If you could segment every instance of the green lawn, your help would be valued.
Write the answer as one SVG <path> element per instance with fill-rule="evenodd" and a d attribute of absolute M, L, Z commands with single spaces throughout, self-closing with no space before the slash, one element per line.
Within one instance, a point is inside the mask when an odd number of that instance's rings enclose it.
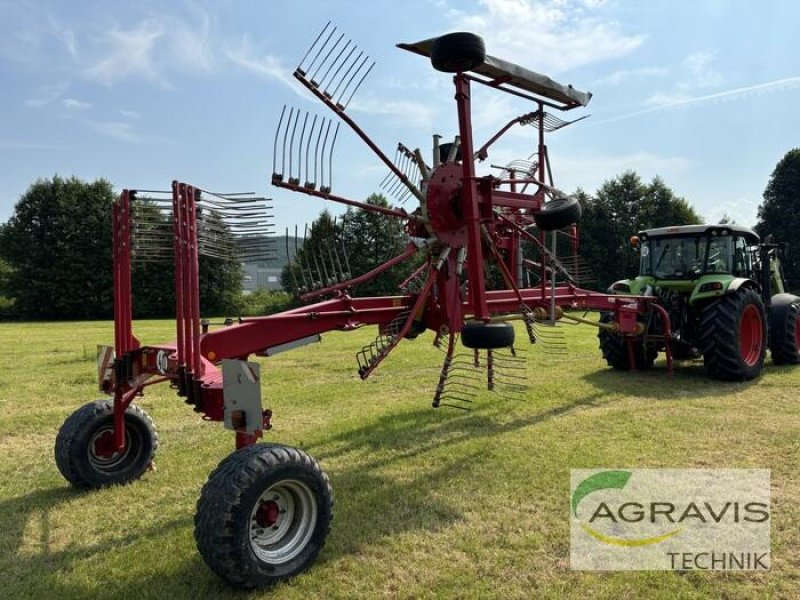
<path fill-rule="evenodd" d="M 0 324 L 0 344 L 5 360 L 0 385 L 0 598 L 181 598 L 438 597 L 557 598 L 800 597 L 800 367 L 768 367 L 756 383 L 722 384 L 705 379 L 701 364 L 685 365 L 669 378 L 662 359 L 651 372 L 615 374 L 601 361 L 593 328 L 565 326 L 569 354 L 560 357 L 530 346 L 527 352 L 528 389 L 523 397 L 482 392 L 468 411 L 429 408 L 443 354 L 431 347 L 431 333 L 401 345 L 366 383 L 357 378 L 355 354 L 375 333 L 373 329 L 326 335 L 321 343 L 271 358 L 263 364 L 265 402 L 275 413 L 270 439 L 302 448 L 318 459 L 332 480 L 336 503 L 333 529 L 320 559 L 308 573 L 269 592 L 243 593 L 229 588 L 206 568 L 194 545 L 192 518 L 198 493 L 209 472 L 233 449 L 233 435 L 217 423 L 206 423 L 166 386 L 156 386 L 140 402 L 155 420 L 161 439 L 155 470 L 129 486 L 87 493 L 74 492 L 56 471 L 52 445 L 62 421 L 81 404 L 99 397 L 95 389 L 94 345 L 113 340 L 110 323 Z M 772 570 L 768 573 L 574 572 L 569 569 L 569 469 L 594 467 L 754 467 L 772 469 Z M 136 326 L 140 340 L 156 343 L 173 339 L 172 322 L 148 321 Z"/>

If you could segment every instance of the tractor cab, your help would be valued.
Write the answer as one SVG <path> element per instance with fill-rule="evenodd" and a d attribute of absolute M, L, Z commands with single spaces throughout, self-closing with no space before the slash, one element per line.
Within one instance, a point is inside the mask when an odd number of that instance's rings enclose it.
<path fill-rule="evenodd" d="M 640 255 L 640 275 L 662 281 L 693 281 L 705 275 L 722 274 L 755 279 L 759 238 L 753 231 L 738 225 L 690 225 L 652 229 L 641 232 L 633 242 Z"/>

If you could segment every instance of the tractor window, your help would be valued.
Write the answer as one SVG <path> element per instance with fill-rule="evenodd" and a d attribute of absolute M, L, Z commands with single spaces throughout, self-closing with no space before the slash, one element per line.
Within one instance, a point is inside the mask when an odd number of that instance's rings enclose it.
<path fill-rule="evenodd" d="M 707 239 L 703 236 L 688 236 L 686 237 L 674 237 L 652 238 L 646 241 L 642 248 L 641 255 L 642 257 L 640 271 L 642 275 L 651 275 L 659 279 L 694 279 L 702 273 L 707 249 Z"/>
<path fill-rule="evenodd" d="M 753 253 L 748 248 L 747 242 L 744 237 L 736 237 L 734 240 L 734 262 L 732 272 L 734 275 L 751 278 L 753 273 Z"/>
<path fill-rule="evenodd" d="M 728 235 L 723 237 L 714 237 L 710 238 L 708 259 L 705 271 L 709 273 L 733 273 L 733 268 L 732 253 L 733 239 Z"/>

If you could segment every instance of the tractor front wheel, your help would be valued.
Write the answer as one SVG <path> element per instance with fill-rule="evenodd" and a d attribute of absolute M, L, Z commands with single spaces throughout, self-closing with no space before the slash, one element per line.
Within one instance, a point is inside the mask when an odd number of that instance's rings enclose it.
<path fill-rule="evenodd" d="M 703 355 L 707 372 L 714 378 L 727 381 L 739 381 L 752 379 L 758 377 L 762 371 L 766 352 L 767 333 L 765 308 L 761 296 L 752 288 L 741 288 L 735 292 L 727 294 L 705 308 L 701 316 L 699 348 Z"/>
<path fill-rule="evenodd" d="M 617 370 L 627 371 L 632 369 L 626 339 L 612 331 L 602 328 L 598 332 L 599 344 L 602 354 L 608 365 Z M 634 365 L 636 370 L 651 369 L 657 356 L 657 350 L 651 345 L 645 345 L 640 341 L 632 340 L 633 347 Z M 614 314 L 609 312 L 603 312 L 600 317 L 600 323 L 607 324 L 614 322 Z"/>
<path fill-rule="evenodd" d="M 129 405 L 125 413 L 125 447 L 118 452 L 114 447 L 114 419 L 113 402 L 106 400 L 101 400 L 84 405 L 67 418 L 58 433 L 55 445 L 55 458 L 58 469 L 73 486 L 88 489 L 128 483 L 137 479 L 150 467 L 158 445 L 158 437 L 152 420 L 146 412 L 134 404 Z"/>
<path fill-rule="evenodd" d="M 244 588 L 262 588 L 299 574 L 312 564 L 323 547 L 331 525 L 333 502 L 329 480 L 315 460 L 298 449 L 277 445 L 255 444 L 237 451 L 227 457 L 211 474 L 201 493 L 197 506 L 194 534 L 199 551 L 210 568 L 229 583 Z"/>

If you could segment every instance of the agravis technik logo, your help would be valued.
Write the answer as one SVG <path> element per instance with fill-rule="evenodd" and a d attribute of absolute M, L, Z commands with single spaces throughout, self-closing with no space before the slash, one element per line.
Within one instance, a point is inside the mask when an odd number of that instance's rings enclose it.
<path fill-rule="evenodd" d="M 571 566 L 577 569 L 671 569 L 760 570 L 769 568 L 769 537 L 770 519 L 769 470 L 685 470 L 609 469 L 605 470 L 572 470 L 570 506 L 571 520 Z"/>

